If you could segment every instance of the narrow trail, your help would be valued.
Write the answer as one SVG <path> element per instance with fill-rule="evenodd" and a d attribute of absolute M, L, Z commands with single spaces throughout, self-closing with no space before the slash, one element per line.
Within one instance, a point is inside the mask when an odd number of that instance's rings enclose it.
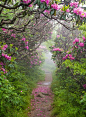
<path fill-rule="evenodd" d="M 32 117 L 51 117 L 51 111 L 52 109 L 51 104 L 53 101 L 53 95 L 51 90 L 50 87 L 52 80 L 52 76 L 51 72 L 47 71 L 45 73 L 45 81 L 39 82 L 36 89 L 33 90 L 32 95 L 34 95 L 34 99 L 31 99 L 31 104 L 32 108 L 31 113 L 27 116 Z"/>

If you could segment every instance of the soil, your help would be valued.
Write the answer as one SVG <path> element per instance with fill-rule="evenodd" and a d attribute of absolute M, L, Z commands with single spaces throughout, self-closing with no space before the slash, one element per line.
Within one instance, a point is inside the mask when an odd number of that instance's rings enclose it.
<path fill-rule="evenodd" d="M 28 116 L 31 117 L 51 117 L 51 113 L 52 107 L 51 105 L 53 101 L 53 94 L 50 88 L 52 80 L 52 74 L 51 73 L 47 71 L 45 74 L 46 76 L 45 77 L 45 81 L 39 82 L 36 89 L 33 90 L 32 95 L 34 95 L 34 99 L 31 99 L 31 103 L 32 109 Z"/>

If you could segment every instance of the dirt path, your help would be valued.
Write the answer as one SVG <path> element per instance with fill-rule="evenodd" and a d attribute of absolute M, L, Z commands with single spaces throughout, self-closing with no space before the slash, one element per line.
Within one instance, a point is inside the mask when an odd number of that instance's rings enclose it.
<path fill-rule="evenodd" d="M 29 117 L 50 117 L 51 111 L 52 109 L 51 104 L 53 101 L 53 95 L 51 90 L 50 87 L 52 80 L 52 76 L 50 72 L 46 72 L 45 75 L 46 73 L 45 80 L 45 81 L 38 83 L 37 88 L 33 90 L 32 94 L 34 95 L 34 99 L 31 100 L 31 104 L 32 108 L 31 113 L 30 112 Z"/>

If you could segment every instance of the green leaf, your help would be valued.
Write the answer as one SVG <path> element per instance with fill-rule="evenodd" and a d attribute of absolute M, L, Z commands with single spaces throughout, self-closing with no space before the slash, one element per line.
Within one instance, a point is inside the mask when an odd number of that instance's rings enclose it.
<path fill-rule="evenodd" d="M 14 46 L 12 45 L 14 44 L 10 44 L 10 47 Z"/>
<path fill-rule="evenodd" d="M 18 2 L 13 6 L 18 6 L 19 2 Z"/>
<path fill-rule="evenodd" d="M 34 2 L 34 6 L 35 5 L 37 4 L 37 0 Z"/>
<path fill-rule="evenodd" d="M 17 46 L 16 48 L 15 46 L 15 50 L 18 50 Z"/>
<path fill-rule="evenodd" d="M 40 5 L 40 9 L 43 9 L 44 8 L 44 4 L 42 2 Z"/>
<path fill-rule="evenodd" d="M 51 15 L 54 15 L 55 10 L 53 8 L 50 12 Z"/>

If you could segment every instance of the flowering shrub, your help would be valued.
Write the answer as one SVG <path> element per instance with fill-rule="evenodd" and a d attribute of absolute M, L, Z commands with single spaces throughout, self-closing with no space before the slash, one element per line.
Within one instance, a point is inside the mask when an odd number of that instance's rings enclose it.
<path fill-rule="evenodd" d="M 61 117 L 63 116 L 65 117 L 76 116 L 80 117 L 81 116 L 85 116 L 86 114 L 85 110 L 86 102 L 86 68 L 86 37 L 84 36 L 81 38 L 75 38 L 72 44 L 71 48 L 69 48 L 69 50 L 62 50 L 59 48 L 59 44 L 58 46 L 55 45 L 51 47 L 51 51 L 53 55 L 52 56 L 53 60 L 56 62 L 57 68 L 53 81 L 52 85 L 52 89 L 54 93 L 55 97 L 55 102 L 54 100 L 53 107 L 52 116 L 57 115 Z M 58 38 L 60 38 L 59 36 Z"/>

